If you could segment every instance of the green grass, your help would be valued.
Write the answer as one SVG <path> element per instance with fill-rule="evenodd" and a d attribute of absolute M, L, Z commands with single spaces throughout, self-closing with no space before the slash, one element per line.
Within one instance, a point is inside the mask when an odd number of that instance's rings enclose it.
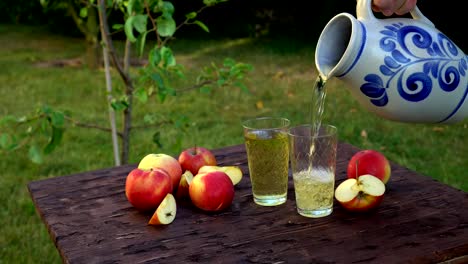
<path fill-rule="evenodd" d="M 185 66 L 189 79 L 179 84 L 183 87 L 192 83 L 190 77 L 194 77 L 201 67 L 213 61 L 219 63 L 227 56 L 251 64 L 255 67 L 247 83 L 252 94 L 245 94 L 236 89 L 217 90 L 208 95 L 192 91 L 170 98 L 164 103 L 153 102 L 149 104 L 136 103 L 134 121 L 141 124 L 144 113 L 153 113 L 162 115 L 185 114 L 192 120 L 181 146 L 186 147 L 196 144 L 210 148 L 216 148 L 243 143 L 241 120 L 248 117 L 264 115 L 282 116 L 291 119 L 293 125 L 308 122 L 311 93 L 316 76 L 313 53 L 314 45 L 302 45 L 291 42 L 262 42 L 246 39 L 236 40 L 200 41 L 179 39 L 175 42 L 173 48 L 179 62 Z M 84 49 L 82 41 L 48 34 L 39 28 L 13 27 L 2 25 L 0 31 L 0 116 L 11 114 L 18 116 L 27 114 L 43 104 L 71 111 L 75 117 L 83 121 L 108 125 L 104 74 L 101 70 L 94 72 L 81 67 L 70 68 L 38 68 L 35 63 L 48 60 L 80 57 Z M 110 136 L 104 132 L 75 127 L 67 130 L 63 144 L 40 165 L 29 162 L 26 151 L 11 153 L 1 153 L 0 166 L 0 198 L 3 202 L 0 213 L 0 263 L 60 263 L 60 258 L 41 221 L 35 210 L 27 190 L 27 183 L 36 180 L 113 166 L 113 157 Z M 468 183 L 465 179 L 468 164 L 467 159 L 468 147 L 466 136 L 468 129 L 468 120 L 454 125 L 431 125 L 398 123 L 382 119 L 364 110 L 351 95 L 344 83 L 332 79 L 327 84 L 327 101 L 323 123 L 332 123 L 338 127 L 340 140 L 364 148 L 376 149 L 382 152 L 391 160 L 411 169 L 457 188 L 468 191 Z M 180 148 L 170 147 L 177 130 L 172 126 L 159 127 L 165 148 L 159 149 L 150 141 L 155 128 L 137 130 L 132 134 L 130 162 L 135 163 L 144 155 L 151 152 L 163 152 L 177 156 Z M 116 77 L 114 83 L 116 89 L 122 86 Z"/>

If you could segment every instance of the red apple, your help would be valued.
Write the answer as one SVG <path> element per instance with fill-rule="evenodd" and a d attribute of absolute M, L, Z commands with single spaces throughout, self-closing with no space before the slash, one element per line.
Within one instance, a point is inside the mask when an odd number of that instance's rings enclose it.
<path fill-rule="evenodd" d="M 167 172 L 161 169 L 141 170 L 143 169 L 135 168 L 126 176 L 125 193 L 128 200 L 133 206 L 139 210 L 144 211 L 156 209 L 168 193 L 172 192 L 172 182 L 170 177 Z"/>
<path fill-rule="evenodd" d="M 391 174 L 391 167 L 389 162 L 385 156 L 381 153 L 375 150 L 368 149 L 370 150 L 362 150 L 353 155 L 348 164 L 347 169 L 347 174 L 348 178 L 355 178 L 362 175 L 369 174 L 374 176 L 378 178 L 385 184 L 389 181 Z"/>
<path fill-rule="evenodd" d="M 175 197 L 170 193 L 169 192 L 160 204 L 151 218 L 148 223 L 150 225 L 166 225 L 171 223 L 175 220 L 177 209 Z"/>
<path fill-rule="evenodd" d="M 176 196 L 177 199 L 182 199 L 189 198 L 189 186 L 191 183 L 193 179 L 193 174 L 188 170 L 183 173 L 180 181 L 179 186 L 177 189 Z"/>
<path fill-rule="evenodd" d="M 335 197 L 338 202 L 346 209 L 350 211 L 361 212 L 367 211 L 376 208 L 381 202 L 383 198 L 385 191 L 385 184 L 378 178 L 374 176 L 368 174 L 357 177 L 359 179 L 351 178 L 347 179 L 338 186 L 335 191 Z"/>
<path fill-rule="evenodd" d="M 138 165 L 138 168 L 145 170 L 149 170 L 152 168 L 157 168 L 164 169 L 168 173 L 172 180 L 173 191 L 175 191 L 179 184 L 181 177 L 182 173 L 182 169 L 177 159 L 169 155 L 161 153 L 156 154 L 152 153 L 147 155 L 142 159 Z"/>
<path fill-rule="evenodd" d="M 234 197 L 234 186 L 230 178 L 226 173 L 219 171 L 210 171 L 212 172 L 201 173 L 196 175 L 189 186 L 189 194 L 193 204 L 197 207 L 205 211 L 220 211 L 225 209 L 231 205 Z"/>
<path fill-rule="evenodd" d="M 205 148 L 201 147 L 193 147 L 185 150 L 180 153 L 178 160 L 183 170 L 187 170 L 191 171 L 193 175 L 196 175 L 201 167 L 205 165 L 217 165 L 216 159 L 213 153 L 209 150 Z"/>

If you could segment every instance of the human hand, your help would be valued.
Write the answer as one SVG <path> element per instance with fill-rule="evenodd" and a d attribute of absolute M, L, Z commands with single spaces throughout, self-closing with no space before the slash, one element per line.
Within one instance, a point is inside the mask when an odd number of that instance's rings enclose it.
<path fill-rule="evenodd" d="M 392 14 L 403 15 L 411 11 L 416 5 L 417 0 L 373 0 L 372 3 L 372 10 L 376 12 L 380 12 L 386 16 L 391 16 Z"/>

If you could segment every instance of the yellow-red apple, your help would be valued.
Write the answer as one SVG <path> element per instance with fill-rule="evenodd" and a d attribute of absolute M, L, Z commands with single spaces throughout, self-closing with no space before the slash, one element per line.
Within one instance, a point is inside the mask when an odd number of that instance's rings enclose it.
<path fill-rule="evenodd" d="M 171 193 L 168 193 L 156 210 L 151 218 L 148 223 L 150 225 L 166 225 L 171 223 L 175 220 L 177 210 L 176 201 L 174 197 Z"/>
<path fill-rule="evenodd" d="M 148 170 L 152 168 L 157 168 L 164 169 L 168 173 L 172 180 L 173 191 L 175 191 L 179 184 L 181 178 L 182 172 L 182 168 L 177 159 L 169 155 L 162 153 L 153 153 L 146 155 L 139 163 L 137 167 L 144 170 Z"/>
<path fill-rule="evenodd" d="M 205 148 L 201 147 L 194 147 L 183 150 L 178 157 L 178 161 L 184 171 L 187 170 L 191 171 L 193 175 L 197 175 L 199 168 L 205 165 L 217 165 L 216 159 L 213 153 L 209 150 Z"/>
<path fill-rule="evenodd" d="M 180 181 L 179 186 L 177 189 L 176 196 L 177 199 L 182 199 L 189 198 L 189 186 L 192 181 L 193 177 L 193 174 L 188 170 L 183 173 Z"/>
<path fill-rule="evenodd" d="M 390 164 L 388 160 L 382 153 L 375 150 L 367 149 L 369 150 L 362 150 L 353 155 L 348 164 L 347 169 L 347 174 L 348 178 L 356 178 L 362 175 L 369 174 L 374 176 L 378 178 L 385 184 L 389 181 L 391 174 L 391 168 Z"/>
<path fill-rule="evenodd" d="M 340 184 L 338 186 L 335 191 L 335 197 L 338 202 L 346 209 L 350 211 L 361 212 L 367 211 L 375 208 L 382 202 L 385 191 L 385 184 L 378 178 L 372 175 L 366 174 L 368 175 L 362 175 L 357 178 L 358 179 L 352 178 L 347 179 Z"/>
<path fill-rule="evenodd" d="M 125 193 L 128 200 L 136 209 L 143 211 L 152 210 L 156 209 L 168 193 L 172 192 L 172 182 L 170 176 L 166 171 L 157 168 L 149 170 L 144 170 L 137 168 L 129 172 L 126 178 L 125 189 Z"/>
<path fill-rule="evenodd" d="M 197 207 L 205 211 L 220 211 L 225 209 L 231 205 L 234 197 L 234 186 L 230 178 L 226 173 L 219 171 L 213 171 L 209 172 L 201 173 L 195 176 L 189 186 L 189 193 L 192 203 Z"/>
<path fill-rule="evenodd" d="M 229 176 L 232 181 L 234 185 L 238 184 L 242 179 L 243 174 L 239 166 L 224 166 L 204 165 L 206 166 L 203 166 L 199 169 L 198 173 L 214 171 L 220 171 L 224 172 Z"/>

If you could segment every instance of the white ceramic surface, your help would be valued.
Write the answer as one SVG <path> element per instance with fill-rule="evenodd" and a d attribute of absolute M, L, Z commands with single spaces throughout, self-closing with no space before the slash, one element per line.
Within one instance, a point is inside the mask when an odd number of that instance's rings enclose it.
<path fill-rule="evenodd" d="M 351 90 L 352 95 L 368 110 L 386 119 L 403 122 L 424 123 L 454 123 L 462 120 L 468 116 L 468 56 L 454 43 L 434 26 L 432 22 L 423 15 L 417 7 L 411 13 L 412 18 L 375 18 L 371 8 L 371 0 L 358 0 L 356 10 L 357 18 L 348 13 L 338 14 L 329 21 L 321 33 L 316 49 L 315 63 L 320 75 L 326 79 L 335 77 L 344 81 Z"/>

